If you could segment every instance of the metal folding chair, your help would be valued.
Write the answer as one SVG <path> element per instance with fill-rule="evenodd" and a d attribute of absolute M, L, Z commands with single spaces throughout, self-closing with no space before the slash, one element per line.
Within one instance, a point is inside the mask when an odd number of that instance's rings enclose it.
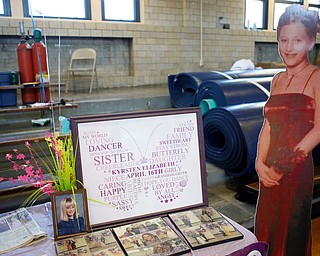
<path fill-rule="evenodd" d="M 94 49 L 90 48 L 80 48 L 76 50 L 72 53 L 72 54 L 69 67 L 67 71 L 68 74 L 66 86 L 66 92 L 68 92 L 68 90 L 71 74 L 74 82 L 75 78 L 75 73 L 80 76 L 85 75 L 89 75 L 91 76 L 91 80 L 89 93 L 92 93 L 93 83 L 94 76 L 96 79 L 96 84 L 99 91 L 98 78 L 97 79 L 96 65 L 96 52 Z"/>

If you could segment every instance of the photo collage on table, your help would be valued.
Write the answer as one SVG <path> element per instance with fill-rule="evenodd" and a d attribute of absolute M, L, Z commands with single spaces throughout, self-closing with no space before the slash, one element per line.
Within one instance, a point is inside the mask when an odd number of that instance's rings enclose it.
<path fill-rule="evenodd" d="M 83 235 L 79 236 L 77 236 L 61 240 L 56 241 L 55 244 L 58 255 L 59 256 L 91 256 L 90 251 L 88 246 Z"/>
<path fill-rule="evenodd" d="M 146 256 L 150 255 L 157 256 L 178 255 L 182 253 L 190 251 L 189 247 L 162 218 L 156 218 L 117 227 L 113 229 L 124 249 L 129 256 Z"/>
<path fill-rule="evenodd" d="M 221 215 L 221 214 L 211 207 L 198 208 L 198 209 L 170 214 L 169 215 L 170 218 L 175 225 L 182 233 L 190 245 L 193 249 L 212 245 L 230 241 L 244 238 L 242 233 L 241 233 L 231 225 L 229 221 Z"/>
<path fill-rule="evenodd" d="M 94 232 L 83 235 L 61 240 L 55 242 L 57 251 L 59 256 L 104 256 L 123 256 L 125 255 L 117 242 L 110 229 L 106 229 Z"/>

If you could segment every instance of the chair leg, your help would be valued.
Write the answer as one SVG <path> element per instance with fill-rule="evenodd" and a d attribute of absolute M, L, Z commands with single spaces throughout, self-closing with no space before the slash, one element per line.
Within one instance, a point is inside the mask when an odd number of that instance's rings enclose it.
<path fill-rule="evenodd" d="M 65 92 L 68 93 L 68 89 L 70 76 L 70 72 L 68 70 L 67 74 L 68 73 L 66 87 Z"/>
<path fill-rule="evenodd" d="M 89 93 L 92 93 L 93 81 L 94 76 L 95 72 L 93 70 L 91 77 L 91 81 Z"/>
<path fill-rule="evenodd" d="M 99 85 L 97 73 L 95 70 L 96 83 L 98 92 L 99 92 Z"/>

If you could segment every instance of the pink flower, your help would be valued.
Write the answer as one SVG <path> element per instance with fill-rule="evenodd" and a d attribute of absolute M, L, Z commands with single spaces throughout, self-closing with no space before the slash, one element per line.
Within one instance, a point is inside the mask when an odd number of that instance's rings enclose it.
<path fill-rule="evenodd" d="M 17 177 L 19 181 L 26 182 L 28 182 L 28 176 L 26 175 L 20 175 Z"/>
<path fill-rule="evenodd" d="M 34 172 L 37 174 L 42 174 L 42 172 L 41 168 L 39 168 Z"/>
<path fill-rule="evenodd" d="M 33 170 L 33 166 L 31 165 L 26 168 L 25 169 L 27 176 L 31 177 L 34 176 Z"/>
<path fill-rule="evenodd" d="M 47 181 L 49 182 L 44 186 L 43 187 L 42 189 L 43 193 L 47 193 L 45 194 L 50 195 L 52 193 L 57 191 L 58 190 L 54 190 L 52 186 L 52 182 L 51 181 Z"/>
<path fill-rule="evenodd" d="M 39 188 L 45 185 L 45 182 L 40 180 L 38 180 L 38 181 L 33 183 L 33 186 Z"/>
<path fill-rule="evenodd" d="M 16 180 L 11 177 L 8 179 L 8 180 L 14 183 L 16 183 Z"/>
<path fill-rule="evenodd" d="M 17 154 L 16 158 L 17 160 L 21 160 L 25 159 L 25 155 L 20 153 L 21 154 Z"/>
<path fill-rule="evenodd" d="M 38 180 L 39 178 L 40 180 L 40 175 L 34 174 L 36 175 L 33 175 L 34 178 Z"/>
<path fill-rule="evenodd" d="M 4 178 L 0 177 L 0 182 L 4 180 Z"/>
<path fill-rule="evenodd" d="M 60 158 L 62 157 L 61 150 L 55 149 L 56 151 L 57 156 Z"/>
<path fill-rule="evenodd" d="M 0 177 L 0 181 L 5 180 L 10 180 L 15 183 L 17 180 L 31 184 L 36 188 L 38 192 L 50 195 L 52 192 L 59 191 L 69 190 L 76 187 L 76 182 L 74 161 L 68 160 L 69 158 L 74 159 L 75 155 L 73 149 L 72 138 L 68 137 L 61 139 L 57 133 L 52 134 L 46 131 L 46 143 L 52 159 L 46 156 L 38 162 L 36 158 L 38 155 L 27 140 L 24 145 L 27 147 L 27 154 L 19 153 L 17 149 L 13 149 L 13 153 L 6 154 L 6 159 L 11 162 L 14 170 L 19 172 L 17 178 L 4 178 Z M 42 171 L 41 167 L 44 167 L 53 181 L 44 179 L 44 174 Z M 35 197 L 29 200 L 28 204 L 33 204 L 37 198 Z M 25 172 L 22 175 L 21 172 Z M 39 149 L 43 152 L 41 148 Z"/>
<path fill-rule="evenodd" d="M 13 165 L 13 169 L 16 171 L 18 171 L 20 168 L 18 164 L 14 163 Z"/>
<path fill-rule="evenodd" d="M 39 177 L 37 178 L 39 179 L 43 179 L 44 177 L 43 173 L 40 167 L 35 171 L 35 176 Z"/>
<path fill-rule="evenodd" d="M 46 138 L 49 139 L 51 138 L 51 133 L 48 131 L 46 131 Z"/>
<path fill-rule="evenodd" d="M 9 160 L 11 160 L 13 156 L 11 155 L 13 154 L 7 153 L 6 155 L 6 159 Z"/>

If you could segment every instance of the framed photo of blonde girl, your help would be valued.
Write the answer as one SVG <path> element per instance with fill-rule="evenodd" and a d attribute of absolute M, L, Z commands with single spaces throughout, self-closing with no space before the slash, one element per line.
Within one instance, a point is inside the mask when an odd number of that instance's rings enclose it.
<path fill-rule="evenodd" d="M 89 232 L 90 228 L 88 212 L 87 196 L 85 188 L 72 191 L 56 192 L 51 194 L 52 212 L 53 227 L 54 231 L 54 236 L 55 240 L 70 237 Z"/>

